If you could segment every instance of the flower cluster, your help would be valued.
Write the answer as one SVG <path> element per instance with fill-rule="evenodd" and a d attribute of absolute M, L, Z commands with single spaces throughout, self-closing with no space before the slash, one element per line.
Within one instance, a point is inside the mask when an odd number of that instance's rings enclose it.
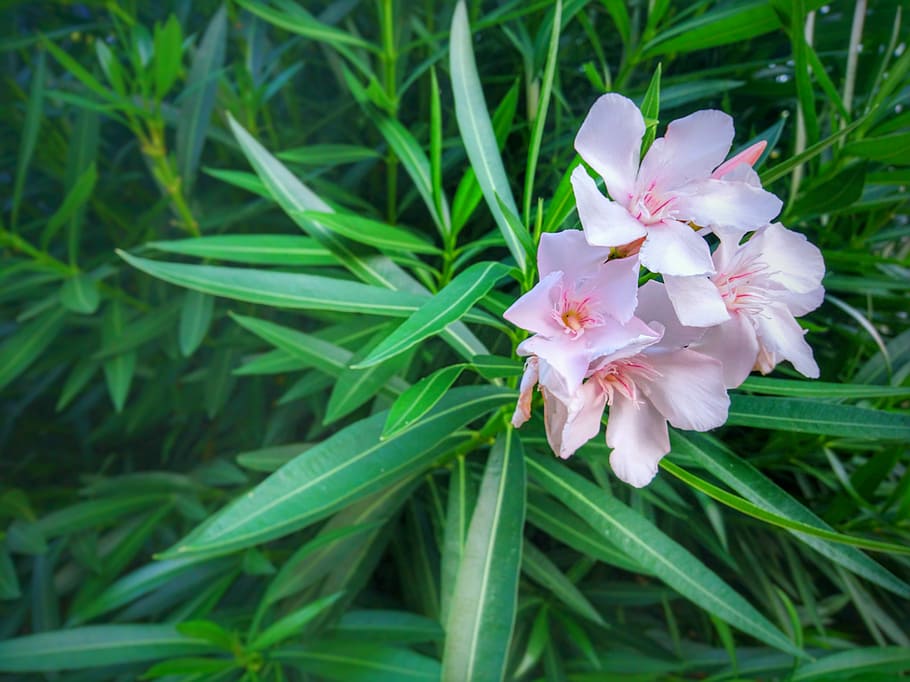
<path fill-rule="evenodd" d="M 542 235 L 538 250 L 539 283 L 504 312 L 505 319 L 533 334 L 519 345 L 518 354 L 527 358 L 513 423 L 517 428 L 530 418 L 534 387 L 542 392 L 547 438 L 554 452 L 565 459 L 599 432 L 604 409 L 610 406 L 606 434 L 611 466 L 619 478 L 637 487 L 647 485 L 656 474 L 659 460 L 669 451 L 668 422 L 677 428 L 704 431 L 725 423 L 729 405 L 727 389 L 740 385 L 754 368 L 765 374 L 785 359 L 808 378 L 820 373 L 796 319 L 822 303 L 824 265 L 820 251 L 801 235 L 771 221 L 780 213 L 781 201 L 763 188 L 752 166 L 764 152 L 761 142 L 726 160 L 734 135 L 731 117 L 719 111 L 704 110 L 670 123 L 663 138 L 656 139 L 642 160 L 639 153 L 646 126 L 640 111 L 628 98 L 608 93 L 595 102 L 574 142 L 578 153 L 603 180 L 609 197 L 604 195 L 582 165 L 571 176 L 582 229 Z M 661 277 L 639 286 L 640 266 Z M 712 255 L 706 236 L 713 233 L 719 242 Z"/>

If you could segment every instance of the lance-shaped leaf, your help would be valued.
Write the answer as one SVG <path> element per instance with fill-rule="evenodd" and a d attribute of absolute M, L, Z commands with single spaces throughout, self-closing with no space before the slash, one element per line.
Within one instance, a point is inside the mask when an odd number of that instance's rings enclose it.
<path fill-rule="evenodd" d="M 315 221 L 344 237 L 385 251 L 416 253 L 438 254 L 440 250 L 425 239 L 406 229 L 347 213 L 306 211 L 299 214 L 300 219 Z"/>
<path fill-rule="evenodd" d="M 796 656 L 804 656 L 803 652 L 748 602 L 687 550 L 666 535 L 645 517 L 553 458 L 533 453 L 528 458 L 529 470 L 533 478 L 548 492 L 562 502 L 634 560 L 696 605 L 746 633 L 776 648 Z"/>
<path fill-rule="evenodd" d="M 463 318 L 473 305 L 487 294 L 496 283 L 509 272 L 510 268 L 500 263 L 482 262 L 471 266 L 456 277 L 443 289 L 404 322 L 370 353 L 368 357 L 353 367 L 357 368 L 368 367 L 386 360 L 411 348 L 425 339 L 441 332 L 450 324 Z"/>
<path fill-rule="evenodd" d="M 356 642 L 340 641 L 316 641 L 304 646 L 277 648 L 269 657 L 301 671 L 315 675 L 320 679 L 343 680 L 347 682 L 437 682 L 440 676 L 439 661 L 407 649 L 361 641 Z"/>
<path fill-rule="evenodd" d="M 183 356 L 188 358 L 197 349 L 205 337 L 211 322 L 214 303 L 214 299 L 210 296 L 191 289 L 185 296 L 181 310 L 178 332 L 179 347 Z"/>
<path fill-rule="evenodd" d="M 396 400 L 389 411 L 388 418 L 383 430 L 382 439 L 392 436 L 411 425 L 428 412 L 444 395 L 460 375 L 467 365 L 462 363 L 442 368 L 425 377 L 404 391 Z"/>
<path fill-rule="evenodd" d="M 515 620 L 526 499 L 525 494 L 526 483 L 524 455 L 519 438 L 513 429 L 507 429 L 497 440 L 489 457 L 469 529 L 452 596 L 453 608 L 449 608 L 443 663 L 443 680 L 447 682 L 466 680 L 502 680 Z"/>
<path fill-rule="evenodd" d="M 699 434 L 691 433 L 683 434 L 671 429 L 671 443 L 673 451 L 689 456 L 699 466 L 708 471 L 758 507 L 782 517 L 825 531 L 832 531 L 831 527 L 785 491 L 766 477 L 748 462 L 730 452 L 713 439 Z M 795 536 L 830 560 L 896 594 L 910 599 L 910 587 L 883 567 L 854 547 L 832 542 L 807 533 L 792 531 Z"/>
<path fill-rule="evenodd" d="M 30 322 L 14 334 L 6 339 L 0 347 L 0 389 L 2 389 L 30 366 L 57 336 L 63 325 L 65 317 L 65 311 L 61 308 L 56 308 Z"/>
<path fill-rule="evenodd" d="M 387 414 L 382 412 L 347 427 L 288 463 L 252 490 L 212 517 L 163 556 L 170 557 L 225 554 L 276 538 L 298 530 L 365 496 L 370 493 L 421 470 L 440 454 L 439 442 L 474 419 L 514 399 L 514 392 L 500 387 L 478 386 L 452 390 L 427 419 L 396 437 L 379 441 Z"/>
<path fill-rule="evenodd" d="M 181 634 L 171 625 L 152 625 L 125 624 L 92 626 L 29 635 L 0 642 L 0 672 L 41 672 L 95 668 L 211 652 L 212 648 L 208 643 Z"/>
<path fill-rule="evenodd" d="M 81 314 L 93 314 L 99 306 L 100 298 L 96 283 L 91 277 L 85 274 L 79 274 L 67 279 L 61 288 L 60 295 L 60 301 L 67 310 Z"/>
<path fill-rule="evenodd" d="M 525 272 L 529 266 L 529 257 L 525 247 L 525 242 L 507 218 L 507 211 L 517 218 L 518 211 L 499 152 L 478 74 L 471 41 L 471 33 L 465 4 L 462 0 L 456 6 L 452 21 L 450 37 L 450 66 L 457 121 L 467 154 L 485 199 L 513 257 L 521 271 Z"/>
<path fill-rule="evenodd" d="M 150 242 L 147 246 L 167 252 L 246 264 L 286 265 L 308 266 L 313 265 L 337 265 L 338 261 L 329 251 L 312 238 L 300 235 L 262 234 L 238 234 L 234 235 L 220 235 L 161 242 Z"/>

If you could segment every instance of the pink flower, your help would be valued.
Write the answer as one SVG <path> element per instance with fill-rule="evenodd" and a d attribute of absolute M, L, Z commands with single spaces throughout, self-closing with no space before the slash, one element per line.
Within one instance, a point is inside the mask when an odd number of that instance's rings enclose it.
<path fill-rule="evenodd" d="M 777 197 L 761 188 L 751 166 L 762 152 L 761 142 L 723 163 L 733 138 L 733 120 L 725 113 L 713 110 L 700 111 L 670 123 L 664 137 L 656 139 L 639 165 L 640 148 L 646 125 L 638 108 L 629 99 L 613 93 L 601 96 L 589 112 L 574 142 L 579 155 L 603 178 L 611 200 L 604 196 L 581 165 L 571 175 L 578 211 L 589 244 L 614 248 L 641 241 L 640 260 L 650 271 L 680 276 L 713 273 L 709 246 L 690 226 L 748 231 L 770 222 L 778 213 L 782 204 Z"/>
<path fill-rule="evenodd" d="M 692 347 L 723 362 L 726 385 L 731 388 L 740 385 L 754 368 L 768 374 L 780 360 L 789 360 L 800 373 L 815 379 L 820 375 L 811 348 L 804 339 L 805 332 L 794 319 L 817 308 L 823 300 L 824 292 L 821 282 L 825 269 L 821 252 L 802 235 L 773 223 L 758 230 L 747 243 L 739 245 L 739 239 L 723 239 L 713 256 L 716 273 L 711 276 L 678 277 L 665 275 L 666 292 L 681 323 L 693 327 L 707 327 L 705 334 Z"/>
<path fill-rule="evenodd" d="M 632 315 L 635 308 L 639 265 L 636 257 L 607 261 L 609 249 L 588 246 L 582 232 L 576 230 L 542 235 L 538 251 L 538 264 L 541 280 L 533 289 L 519 299 L 504 313 L 504 317 L 514 324 L 535 334 L 519 345 L 518 354 L 524 356 L 535 356 L 544 362 L 547 388 L 567 401 L 581 384 L 593 359 L 621 348 L 643 336 L 650 338 L 654 333 Z"/>

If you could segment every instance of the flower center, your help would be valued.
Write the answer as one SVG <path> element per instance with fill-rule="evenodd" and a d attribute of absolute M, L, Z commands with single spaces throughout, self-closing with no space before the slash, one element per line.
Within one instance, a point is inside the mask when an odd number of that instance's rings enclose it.
<path fill-rule="evenodd" d="M 639 403 L 637 381 L 640 380 L 652 381 L 662 376 L 640 354 L 628 359 L 613 361 L 598 370 L 592 375 L 591 380 L 596 381 L 607 396 L 607 404 L 612 405 L 616 392 L 634 403 Z"/>
<path fill-rule="evenodd" d="M 725 303 L 728 310 L 732 312 L 740 311 L 754 315 L 760 315 L 770 302 L 769 292 L 763 280 L 767 279 L 769 268 L 765 263 L 758 262 L 753 258 L 740 263 L 730 272 L 717 273 L 712 279 Z"/>
<path fill-rule="evenodd" d="M 656 182 L 652 181 L 645 191 L 636 197 L 630 194 L 629 211 L 640 223 L 648 225 L 660 222 L 670 216 L 672 205 L 677 197 L 671 196 L 667 198 L 655 193 Z"/>
<path fill-rule="evenodd" d="M 563 329 L 564 333 L 575 339 L 583 335 L 585 329 L 604 325 L 605 321 L 602 315 L 592 310 L 593 304 L 591 295 L 580 299 L 573 292 L 572 296 L 564 290 L 556 307 L 552 313 L 553 318 Z"/>

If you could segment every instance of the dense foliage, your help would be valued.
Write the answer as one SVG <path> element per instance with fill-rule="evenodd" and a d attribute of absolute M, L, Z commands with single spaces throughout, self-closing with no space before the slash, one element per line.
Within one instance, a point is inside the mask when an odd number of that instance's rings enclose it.
<path fill-rule="evenodd" d="M 131 680 L 143 676 L 173 680 L 892 680 L 910 671 L 910 331 L 908 327 L 910 134 L 910 53 L 900 2 L 729 1 L 611 0 L 468 2 L 235 0 L 225 3 L 176 1 L 169 3 L 5 3 L 3 7 L 0 214 L 0 680 Z M 579 162 L 572 141 L 592 102 L 607 90 L 640 102 L 652 140 L 668 122 L 698 109 L 721 108 L 736 120 L 735 150 L 764 139 L 768 147 L 756 166 L 763 184 L 785 201 L 780 220 L 821 247 L 827 266 L 825 304 L 802 320 L 822 374 L 808 382 L 786 365 L 733 391 L 727 425 L 705 434 L 671 430 L 671 452 L 651 486 L 635 490 L 612 476 L 602 434 L 564 462 L 548 449 L 540 412 L 518 432 L 509 426 L 522 367 L 514 348 L 524 337 L 501 314 L 535 283 L 534 251 L 541 234 L 579 227 L 569 175 Z"/>

